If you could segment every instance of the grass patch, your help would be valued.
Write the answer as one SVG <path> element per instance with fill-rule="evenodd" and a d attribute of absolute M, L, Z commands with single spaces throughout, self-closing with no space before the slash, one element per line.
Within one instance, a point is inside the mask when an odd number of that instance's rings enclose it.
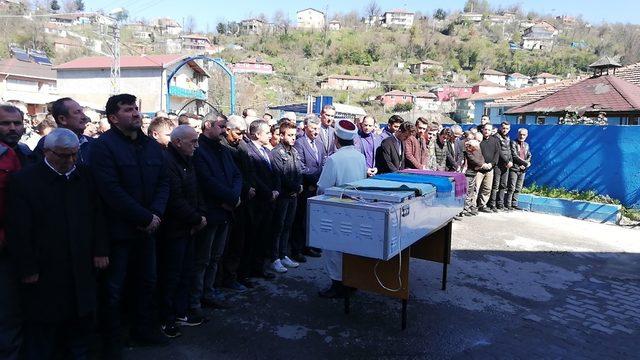
<path fill-rule="evenodd" d="M 563 188 L 554 188 L 546 186 L 541 186 L 534 183 L 529 187 L 522 189 L 522 193 L 535 195 L 552 198 L 557 198 L 573 200 L 580 200 L 606 204 L 621 205 L 619 200 L 606 195 L 599 195 L 595 190 L 581 191 L 570 190 Z M 630 208 L 622 206 L 621 215 L 633 221 L 640 221 L 640 209 Z"/>

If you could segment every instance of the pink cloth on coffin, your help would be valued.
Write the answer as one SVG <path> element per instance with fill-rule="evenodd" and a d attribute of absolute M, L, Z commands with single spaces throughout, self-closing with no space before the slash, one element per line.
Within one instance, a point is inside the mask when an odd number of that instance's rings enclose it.
<path fill-rule="evenodd" d="M 412 169 L 405 169 L 399 171 L 402 173 L 438 176 L 446 177 L 450 177 L 454 179 L 455 197 L 465 196 L 467 192 L 467 181 L 464 173 L 455 172 L 437 171 L 428 170 Z"/>

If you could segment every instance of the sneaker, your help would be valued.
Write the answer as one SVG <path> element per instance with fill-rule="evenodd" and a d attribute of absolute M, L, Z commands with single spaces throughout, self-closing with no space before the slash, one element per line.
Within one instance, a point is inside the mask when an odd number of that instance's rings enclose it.
<path fill-rule="evenodd" d="M 494 213 L 497 213 L 498 211 L 499 210 L 495 207 L 489 207 L 489 210 Z"/>
<path fill-rule="evenodd" d="M 299 265 L 299 263 L 293 261 L 287 256 L 286 256 L 282 259 L 281 260 L 281 264 L 288 268 L 297 268 Z"/>
<path fill-rule="evenodd" d="M 247 287 L 239 282 L 234 280 L 234 281 L 227 283 L 226 283 L 224 287 L 229 289 L 241 292 L 247 291 L 248 289 Z"/>
<path fill-rule="evenodd" d="M 459 221 L 462 219 L 461 214 L 457 215 L 454 215 L 453 218 L 454 220 Z"/>
<path fill-rule="evenodd" d="M 201 325 L 204 321 L 204 317 L 203 316 L 191 314 L 191 315 L 176 318 L 176 323 L 181 326 L 191 326 L 189 327 Z"/>
<path fill-rule="evenodd" d="M 512 209 L 517 210 L 524 210 L 524 209 L 516 205 L 514 205 L 513 204 Z"/>
<path fill-rule="evenodd" d="M 278 273 L 283 273 L 287 272 L 287 268 L 284 266 L 283 265 L 280 259 L 276 259 L 270 266 L 270 268 L 274 271 Z"/>
<path fill-rule="evenodd" d="M 483 207 L 478 209 L 479 212 L 488 213 L 493 213 L 493 211 L 486 207 Z"/>
<path fill-rule="evenodd" d="M 302 253 L 303 255 L 316 258 L 321 257 L 321 253 L 311 248 L 305 248 Z"/>
<path fill-rule="evenodd" d="M 178 327 L 175 323 L 166 323 L 168 324 L 164 324 L 160 327 L 165 336 L 169 338 L 176 338 L 182 335 Z"/>

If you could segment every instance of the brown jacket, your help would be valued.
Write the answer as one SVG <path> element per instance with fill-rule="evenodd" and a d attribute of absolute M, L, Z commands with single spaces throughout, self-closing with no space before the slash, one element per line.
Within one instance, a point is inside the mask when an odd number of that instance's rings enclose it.
<path fill-rule="evenodd" d="M 425 139 L 421 137 L 410 136 L 404 143 L 405 148 L 406 168 L 423 169 L 430 164 L 428 164 L 429 156 L 429 151 Z"/>

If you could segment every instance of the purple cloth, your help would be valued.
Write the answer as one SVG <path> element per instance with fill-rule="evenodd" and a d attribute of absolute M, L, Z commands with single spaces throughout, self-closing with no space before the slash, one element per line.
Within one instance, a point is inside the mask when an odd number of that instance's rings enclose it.
<path fill-rule="evenodd" d="M 381 144 L 382 140 L 381 136 L 377 135 L 373 133 L 369 134 L 365 134 L 361 131 L 359 131 L 358 134 L 354 140 L 354 144 L 357 150 L 358 150 L 365 156 L 367 167 L 371 168 L 375 167 L 375 155 L 378 148 Z"/>
<path fill-rule="evenodd" d="M 406 169 L 399 171 L 402 173 L 437 176 L 450 177 L 454 178 L 455 188 L 455 197 L 465 196 L 467 192 L 467 181 L 464 173 L 455 172 L 437 171 L 426 170 L 414 169 Z"/>

